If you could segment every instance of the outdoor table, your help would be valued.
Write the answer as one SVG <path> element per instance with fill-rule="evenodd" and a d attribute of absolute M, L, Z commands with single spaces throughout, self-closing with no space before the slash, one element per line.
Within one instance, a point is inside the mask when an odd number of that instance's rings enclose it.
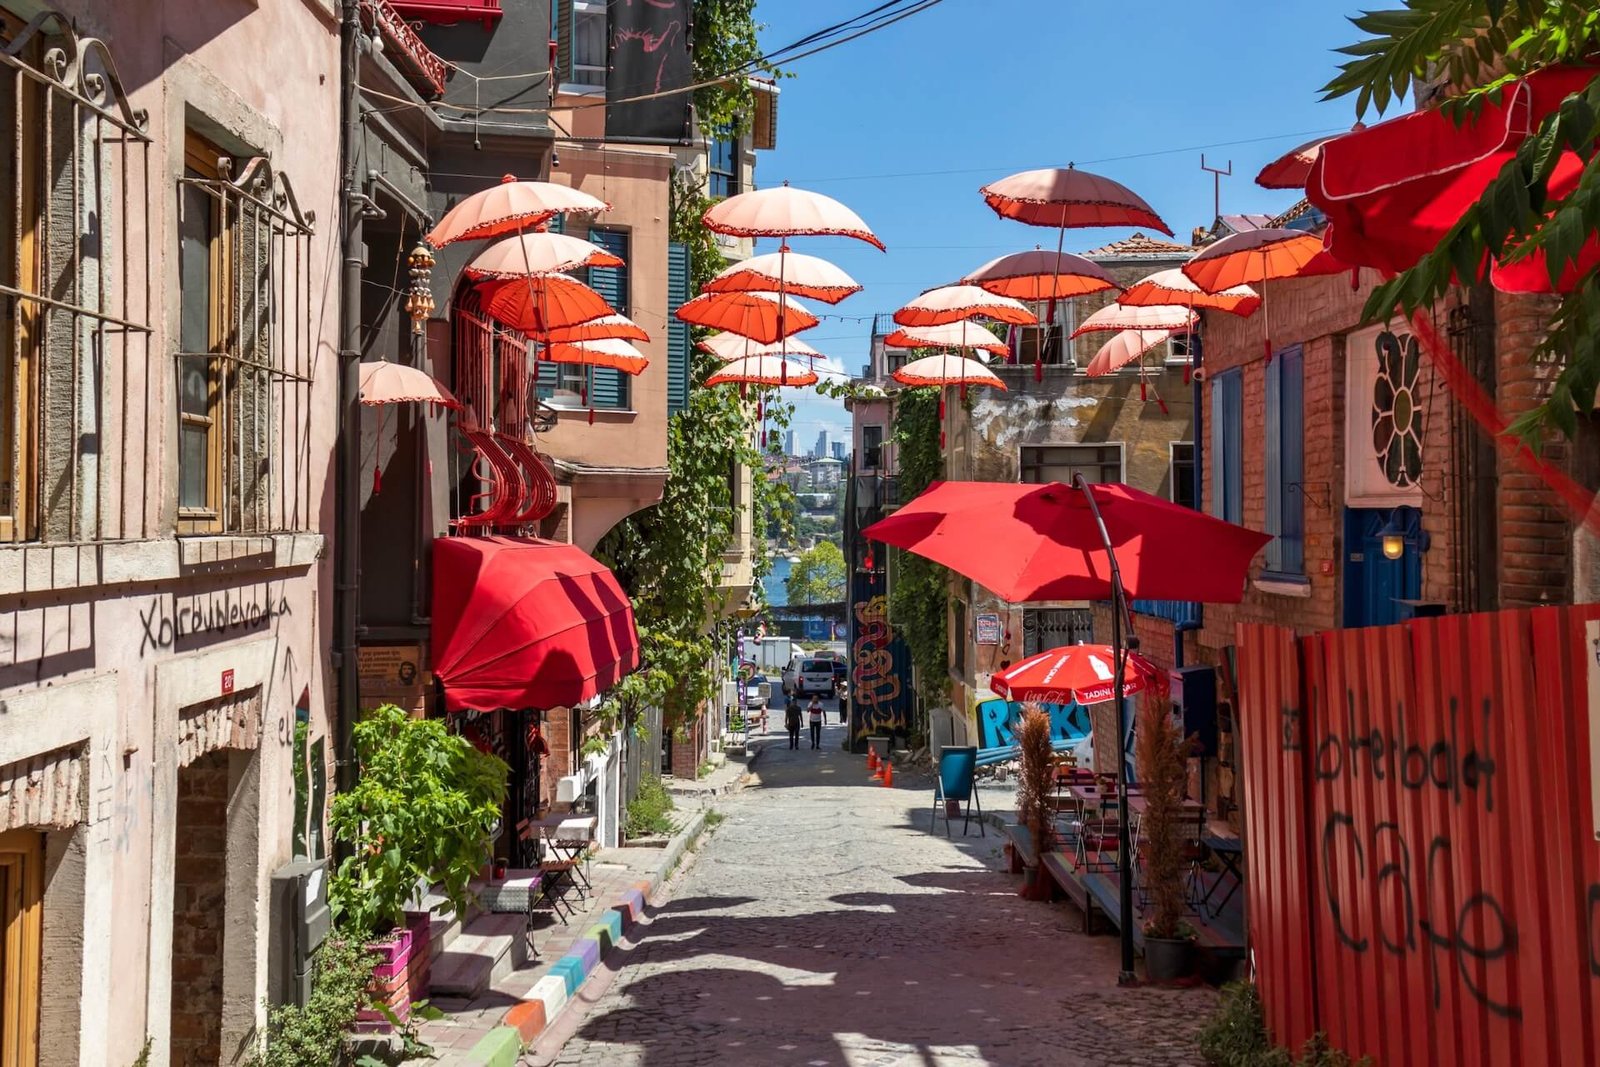
<path fill-rule="evenodd" d="M 1242 842 L 1239 837 L 1223 835 L 1208 831 L 1202 839 L 1209 852 L 1216 857 L 1227 875 L 1231 877 L 1231 883 L 1223 897 L 1209 911 L 1216 918 L 1241 885 L 1243 876 L 1240 866 L 1243 860 Z M 1203 907 L 1207 905 L 1212 895 L 1223 882 L 1223 877 L 1218 877 L 1210 886 L 1200 902 Z"/>
<path fill-rule="evenodd" d="M 483 884 L 476 894 L 479 904 L 485 912 L 500 914 L 521 914 L 525 916 L 524 934 L 529 951 L 533 952 L 533 920 L 535 907 L 541 898 L 542 874 L 540 870 L 524 869 L 509 869 L 505 878 Z"/>
<path fill-rule="evenodd" d="M 530 821 L 529 826 L 539 832 L 547 846 L 560 862 L 572 864 L 570 869 L 576 884 L 581 882 L 580 893 L 586 896 L 593 888 L 584 868 L 587 863 L 588 851 L 593 842 L 597 819 L 593 816 L 577 816 L 558 814 Z"/>
<path fill-rule="evenodd" d="M 1129 806 L 1131 811 L 1141 816 L 1146 812 L 1149 802 L 1148 796 L 1139 791 L 1129 790 Z M 1180 809 L 1184 814 L 1191 815 L 1205 810 L 1203 804 L 1190 798 L 1186 797 L 1181 800 Z"/>

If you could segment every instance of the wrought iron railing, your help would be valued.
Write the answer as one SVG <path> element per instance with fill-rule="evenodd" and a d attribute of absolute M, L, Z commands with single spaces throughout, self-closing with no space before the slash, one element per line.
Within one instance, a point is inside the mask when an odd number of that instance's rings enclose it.
<path fill-rule="evenodd" d="M 361 10 L 368 29 L 381 33 L 384 41 L 396 49 L 395 65 L 413 81 L 414 87 L 428 95 L 439 95 L 444 92 L 448 71 L 446 64 L 427 46 L 389 0 L 361 0 Z"/>

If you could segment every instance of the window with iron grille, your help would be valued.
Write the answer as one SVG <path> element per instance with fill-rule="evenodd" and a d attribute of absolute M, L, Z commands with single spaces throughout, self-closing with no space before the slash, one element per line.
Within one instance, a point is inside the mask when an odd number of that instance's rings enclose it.
<path fill-rule="evenodd" d="M 1023 619 L 1023 656 L 1030 656 L 1054 648 L 1093 640 L 1093 621 L 1092 610 L 1084 608 L 1058 608 L 1054 609 L 1025 609 Z"/>
<path fill-rule="evenodd" d="M 726 198 L 735 195 L 740 191 L 739 174 L 739 153 L 737 137 L 726 127 L 717 132 L 716 136 L 708 140 L 707 151 L 708 180 L 707 195 L 713 200 Z"/>
<path fill-rule="evenodd" d="M 1059 482 L 1070 485 L 1075 474 L 1082 473 L 1086 481 L 1094 483 L 1123 481 L 1123 447 L 1120 443 L 1025 446 L 1021 449 L 1020 482 L 1027 483 Z"/>
<path fill-rule="evenodd" d="M 185 170 L 178 187 L 179 332 L 176 357 L 178 445 L 177 517 L 179 534 L 258 533 L 310 528 L 308 441 L 304 431 L 309 418 L 311 308 L 309 242 L 312 221 L 300 212 L 287 182 L 263 156 L 239 164 L 226 152 L 192 132 L 185 141 Z"/>
<path fill-rule="evenodd" d="M 140 177 L 149 171 L 145 113 L 131 110 L 105 42 L 77 36 L 66 17 L 48 10 L 27 23 L 0 9 L 0 205 L 0 542 L 65 542 L 152 537 L 160 532 L 160 415 L 152 405 L 161 385 L 153 374 L 149 342 L 152 308 L 150 251 L 138 231 L 147 208 Z"/>

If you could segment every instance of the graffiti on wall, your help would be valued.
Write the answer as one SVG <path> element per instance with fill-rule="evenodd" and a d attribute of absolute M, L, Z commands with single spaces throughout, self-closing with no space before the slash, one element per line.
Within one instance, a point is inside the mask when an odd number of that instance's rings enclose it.
<path fill-rule="evenodd" d="M 856 599 L 851 620 L 851 691 L 853 736 L 858 738 L 908 730 L 911 696 L 908 683 L 908 653 L 889 623 L 887 597 L 879 594 Z"/>
<path fill-rule="evenodd" d="M 264 631 L 274 619 L 292 615 L 292 610 L 281 588 L 275 590 L 270 583 L 263 583 L 259 588 L 227 589 L 212 593 L 155 597 L 145 606 L 138 609 L 142 631 L 139 655 L 175 649 L 184 651 L 223 639 Z"/>
<path fill-rule="evenodd" d="M 977 708 L 980 748 L 989 749 L 1009 748 L 1016 743 L 1015 734 L 1022 710 L 1021 704 L 1000 699 L 993 699 L 980 702 Z M 1072 704 L 1045 704 L 1040 706 L 1049 714 L 1051 725 L 1052 742 L 1077 740 L 1089 736 L 1090 726 L 1087 709 L 1073 702 Z"/>

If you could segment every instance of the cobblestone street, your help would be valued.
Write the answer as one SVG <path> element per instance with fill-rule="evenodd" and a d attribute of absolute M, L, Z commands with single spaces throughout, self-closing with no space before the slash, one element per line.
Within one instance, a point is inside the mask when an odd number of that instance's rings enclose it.
<path fill-rule="evenodd" d="M 735 1065 L 1156 1065 L 1196 1063 L 1194 1036 L 1215 1000 L 1210 990 L 1118 989 L 1116 938 L 1081 935 L 1071 905 L 1028 902 L 1016 896 L 1017 880 L 1000 869 L 1000 839 L 991 828 L 987 837 L 927 833 L 930 792 L 919 777 L 904 776 L 889 790 L 869 781 L 861 758 L 842 753 L 843 728 L 829 721 L 822 751 L 788 750 L 780 733 L 769 735 L 752 784 L 719 804 L 726 818 L 689 868 L 670 884 L 650 920 L 608 961 L 618 974 L 596 1003 L 562 1021 L 529 1054 L 531 1063 L 564 1067 Z"/>

